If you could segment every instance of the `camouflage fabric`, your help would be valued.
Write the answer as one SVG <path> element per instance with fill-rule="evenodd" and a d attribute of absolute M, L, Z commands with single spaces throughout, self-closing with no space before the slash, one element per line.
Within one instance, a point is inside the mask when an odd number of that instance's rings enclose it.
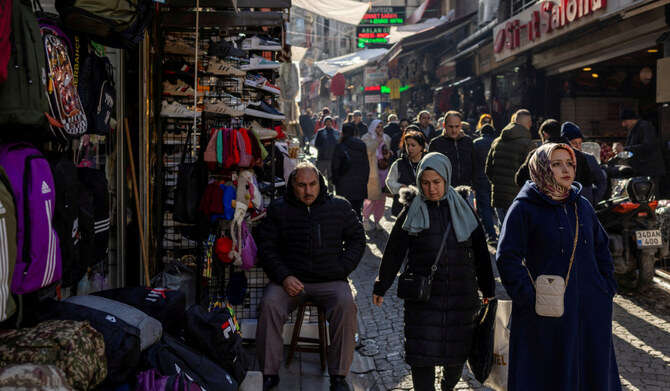
<path fill-rule="evenodd" d="M 45 390 L 52 391 L 72 391 L 65 374 L 61 369 L 55 366 L 43 364 L 16 364 L 0 369 L 0 391 L 10 390 L 21 391 Z"/>
<path fill-rule="evenodd" d="M 107 375 L 107 368 L 104 341 L 102 335 L 92 328 L 88 322 L 80 322 L 64 320 L 53 320 L 41 323 L 33 328 L 11 330 L 0 332 L 0 368 L 13 364 L 23 363 L 50 364 L 59 367 L 65 374 L 70 385 L 77 390 L 85 390 L 92 389 L 103 381 Z"/>

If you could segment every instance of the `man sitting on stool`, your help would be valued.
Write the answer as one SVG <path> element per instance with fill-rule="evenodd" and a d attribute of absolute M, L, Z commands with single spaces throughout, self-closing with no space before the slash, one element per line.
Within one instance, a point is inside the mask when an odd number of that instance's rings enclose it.
<path fill-rule="evenodd" d="M 268 390 L 280 383 L 278 374 L 283 348 L 282 329 L 289 315 L 304 301 L 309 300 L 323 309 L 330 325 L 329 330 L 331 345 L 328 351 L 328 369 L 330 376 L 331 390 L 350 390 L 344 378 L 348 375 L 354 352 L 357 308 L 346 277 L 357 267 L 366 247 L 364 230 L 348 201 L 328 194 L 323 177 L 314 165 L 307 163 L 299 163 L 289 176 L 289 189 L 282 198 L 274 200 L 268 208 L 266 217 L 260 227 L 259 238 L 259 263 L 271 281 L 265 288 L 261 305 L 256 337 L 260 365 L 263 372 L 263 390 Z"/>

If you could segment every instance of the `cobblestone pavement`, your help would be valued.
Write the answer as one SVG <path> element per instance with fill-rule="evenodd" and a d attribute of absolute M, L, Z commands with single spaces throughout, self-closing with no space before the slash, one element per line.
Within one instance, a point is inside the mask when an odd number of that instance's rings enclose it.
<path fill-rule="evenodd" d="M 412 388 L 409 366 L 404 362 L 403 349 L 403 303 L 395 296 L 396 284 L 389 290 L 381 307 L 372 305 L 372 288 L 384 247 L 394 221 L 388 209 L 382 224 L 385 230 L 369 232 L 367 250 L 359 266 L 350 277 L 359 310 L 360 337 L 357 357 L 367 361 L 367 365 L 358 365 L 351 372 L 360 379 L 358 389 L 368 389 L 372 391 L 389 390 L 408 390 Z M 630 295 L 617 295 L 614 300 L 614 317 L 613 328 L 615 349 L 624 390 L 635 391 L 670 390 L 670 317 L 658 306 L 650 305 Z M 460 391 L 467 390 L 491 390 L 475 380 L 466 367 L 456 389 Z M 508 298 L 500 282 L 494 265 L 497 282 L 497 294 L 499 298 Z"/>

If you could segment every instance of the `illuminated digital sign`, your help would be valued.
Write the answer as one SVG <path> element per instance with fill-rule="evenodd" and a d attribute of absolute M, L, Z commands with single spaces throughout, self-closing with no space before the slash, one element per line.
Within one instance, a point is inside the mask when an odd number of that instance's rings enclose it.
<path fill-rule="evenodd" d="M 361 25 L 377 24 L 388 25 L 400 25 L 404 24 L 405 8 L 403 7 L 372 7 L 364 16 L 360 24 Z"/>
<path fill-rule="evenodd" d="M 356 30 L 357 34 L 357 47 L 363 48 L 370 44 L 387 44 L 388 42 L 386 38 L 389 34 L 391 25 L 404 25 L 405 7 L 372 7 L 364 16 Z"/>

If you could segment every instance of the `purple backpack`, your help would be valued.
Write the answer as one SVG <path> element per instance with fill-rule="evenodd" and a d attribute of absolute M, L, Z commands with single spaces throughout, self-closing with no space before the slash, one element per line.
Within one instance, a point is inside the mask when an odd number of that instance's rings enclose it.
<path fill-rule="evenodd" d="M 141 391 L 202 391 L 201 387 L 191 379 L 183 371 L 170 376 L 163 376 L 155 369 L 153 368 L 137 375 L 138 382 L 136 390 Z"/>
<path fill-rule="evenodd" d="M 0 143 L 0 165 L 4 167 L 9 178 L 16 199 L 17 221 L 17 258 L 10 291 L 16 294 L 30 293 L 47 286 L 61 279 L 61 254 L 58 238 L 52 224 L 55 202 L 55 193 L 54 182 L 49 164 L 45 157 L 32 144 L 20 142 L 21 143 Z"/>

